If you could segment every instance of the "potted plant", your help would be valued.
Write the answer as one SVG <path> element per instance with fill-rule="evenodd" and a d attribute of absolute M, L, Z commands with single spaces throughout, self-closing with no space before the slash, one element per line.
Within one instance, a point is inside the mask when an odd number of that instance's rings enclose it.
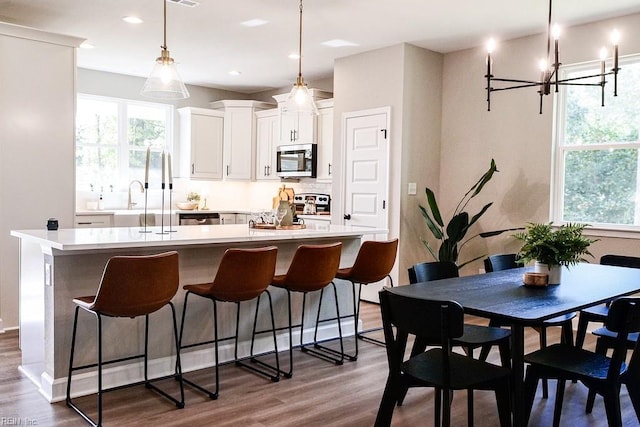
<path fill-rule="evenodd" d="M 586 262 L 585 256 L 593 256 L 589 251 L 589 246 L 596 241 L 583 236 L 583 231 L 588 224 L 581 224 L 569 223 L 555 228 L 552 222 L 547 223 L 527 223 L 525 231 L 514 234 L 515 238 L 524 243 L 519 252 L 519 262 L 523 264 L 535 261 L 535 272 L 549 274 L 548 284 L 560 284 L 561 267 L 569 267 L 580 262 Z"/>
<path fill-rule="evenodd" d="M 427 207 L 419 206 L 421 213 L 425 220 L 427 226 L 434 238 L 441 242 L 437 251 L 426 239 L 421 240 L 435 260 L 443 262 L 448 261 L 456 263 L 460 268 L 487 255 L 480 255 L 461 264 L 458 264 L 459 253 L 466 243 L 477 237 L 487 238 L 501 234 L 507 231 L 518 230 L 522 228 L 515 228 L 479 233 L 464 240 L 469 230 L 489 208 L 493 203 L 487 203 L 472 218 L 465 210 L 470 201 L 480 193 L 483 188 L 491 179 L 494 173 L 498 172 L 495 160 L 491 159 L 490 167 L 474 185 L 464 195 L 454 210 L 452 218 L 445 225 L 434 193 L 430 188 L 426 188 Z"/>

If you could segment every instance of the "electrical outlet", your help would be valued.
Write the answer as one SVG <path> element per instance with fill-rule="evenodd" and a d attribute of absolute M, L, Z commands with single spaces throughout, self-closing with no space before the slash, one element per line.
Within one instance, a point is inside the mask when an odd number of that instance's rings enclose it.
<path fill-rule="evenodd" d="M 408 195 L 416 195 L 417 191 L 416 183 L 414 182 L 410 182 L 412 183 L 408 183 Z"/>

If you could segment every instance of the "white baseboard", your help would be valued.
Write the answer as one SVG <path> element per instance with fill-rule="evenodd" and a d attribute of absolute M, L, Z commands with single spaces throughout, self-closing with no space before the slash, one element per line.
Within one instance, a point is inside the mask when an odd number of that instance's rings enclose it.
<path fill-rule="evenodd" d="M 103 368 L 103 388 L 109 388 L 140 381 L 144 378 L 143 363 L 141 359 L 122 365 Z M 181 355 L 181 362 L 183 373 L 211 367 L 216 364 L 212 344 L 193 351 L 183 351 Z M 54 380 L 48 375 L 44 373 L 40 379 L 40 392 L 50 403 L 66 400 L 66 377 Z M 74 374 L 72 383 L 71 392 L 72 398 L 97 393 L 97 371 L 93 370 L 86 372 Z M 148 372 L 151 379 L 174 374 L 175 356 L 149 360 Z M 254 354 L 266 353 L 273 350 L 271 334 L 263 334 L 255 339 Z M 318 339 L 323 340 L 338 337 L 338 330 L 336 322 L 318 326 Z M 234 343 L 232 339 L 219 346 L 219 352 L 220 364 L 234 359 Z M 281 352 L 289 349 L 289 339 L 287 330 L 279 330 L 276 335 L 278 351 Z M 353 318 L 341 321 L 343 337 L 354 336 L 354 325 Z M 251 339 L 238 342 L 238 357 L 245 357 L 249 355 Z M 314 328 L 304 329 L 304 343 L 313 341 Z M 294 346 L 300 344 L 300 330 L 294 330 L 292 338 Z"/>

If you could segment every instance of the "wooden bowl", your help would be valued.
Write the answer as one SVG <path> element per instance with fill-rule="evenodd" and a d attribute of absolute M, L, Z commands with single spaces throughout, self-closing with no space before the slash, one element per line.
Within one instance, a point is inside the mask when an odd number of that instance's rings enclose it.
<path fill-rule="evenodd" d="M 189 201 L 185 202 L 179 202 L 176 204 L 179 209 L 182 210 L 193 210 L 197 208 L 199 204 L 198 202 L 192 202 Z"/>

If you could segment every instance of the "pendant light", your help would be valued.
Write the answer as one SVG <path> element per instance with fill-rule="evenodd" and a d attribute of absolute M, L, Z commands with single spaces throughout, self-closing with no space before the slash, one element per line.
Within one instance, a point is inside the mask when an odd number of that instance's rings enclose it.
<path fill-rule="evenodd" d="M 281 109 L 284 114 L 299 114 L 318 115 L 318 110 L 314 100 L 309 91 L 302 75 L 302 24 L 303 4 L 302 0 L 300 0 L 299 11 L 299 39 L 298 62 L 298 75 L 296 81 L 290 93 L 285 106 Z"/>
<path fill-rule="evenodd" d="M 162 0 L 164 4 L 164 15 L 163 19 L 164 27 L 164 38 L 160 57 L 156 58 L 156 63 L 151 73 L 147 79 L 141 91 L 142 95 L 150 98 L 167 99 L 185 99 L 190 97 L 189 93 L 181 79 L 174 61 L 167 49 L 166 36 L 166 26 L 167 4 L 166 0 Z"/>

